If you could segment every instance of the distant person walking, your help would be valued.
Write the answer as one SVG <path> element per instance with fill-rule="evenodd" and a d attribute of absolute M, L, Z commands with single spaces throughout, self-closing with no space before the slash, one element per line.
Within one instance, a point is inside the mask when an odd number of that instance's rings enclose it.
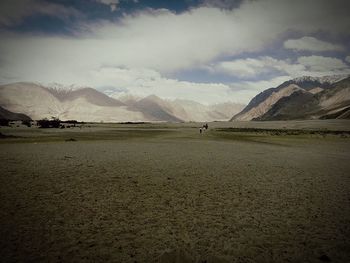
<path fill-rule="evenodd" d="M 202 128 L 199 129 L 200 135 L 202 132 Z"/>

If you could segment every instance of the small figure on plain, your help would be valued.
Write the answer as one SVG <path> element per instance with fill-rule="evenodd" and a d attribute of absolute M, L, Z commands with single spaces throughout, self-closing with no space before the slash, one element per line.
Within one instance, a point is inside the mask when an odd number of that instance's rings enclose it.
<path fill-rule="evenodd" d="M 208 129 L 208 124 L 207 123 L 204 125 L 205 129 Z"/>
<path fill-rule="evenodd" d="M 200 135 L 202 132 L 202 128 L 199 129 Z"/>

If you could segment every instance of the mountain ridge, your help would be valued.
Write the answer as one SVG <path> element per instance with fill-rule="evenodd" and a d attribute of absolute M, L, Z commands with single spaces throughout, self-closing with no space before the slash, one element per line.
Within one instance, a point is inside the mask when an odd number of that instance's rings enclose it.
<path fill-rule="evenodd" d="M 350 87 L 349 78 L 344 75 L 336 75 L 334 76 L 328 76 L 319 78 L 306 76 L 293 79 L 285 82 L 275 88 L 270 88 L 258 94 L 248 103 L 247 107 L 237 114 L 232 117 L 230 121 L 241 120 L 247 121 L 254 120 L 276 120 L 309 119 L 315 119 L 322 118 L 330 112 L 343 108 L 350 104 Z M 291 90 L 294 85 L 295 89 Z M 288 90 L 293 92 L 287 92 Z"/>
<path fill-rule="evenodd" d="M 34 119 L 57 117 L 63 120 L 75 119 L 81 121 L 103 121 L 114 122 L 137 121 L 167 121 L 171 122 L 227 120 L 236 112 L 242 109 L 244 105 L 233 104 L 232 111 L 228 110 L 229 105 L 216 105 L 216 109 L 193 101 L 187 101 L 187 103 L 175 100 L 172 101 L 152 95 L 141 98 L 131 95 L 124 95 L 124 98 L 112 97 L 92 88 L 86 87 L 64 89 L 63 86 L 46 87 L 37 83 L 19 82 L 0 86 L 0 105 L 6 109 L 11 111 L 24 113 Z"/>
<path fill-rule="evenodd" d="M 15 121 L 19 120 L 24 121 L 31 121 L 31 119 L 30 117 L 26 115 L 21 113 L 17 113 L 9 111 L 4 108 L 0 106 L 0 120 L 6 120 Z"/>

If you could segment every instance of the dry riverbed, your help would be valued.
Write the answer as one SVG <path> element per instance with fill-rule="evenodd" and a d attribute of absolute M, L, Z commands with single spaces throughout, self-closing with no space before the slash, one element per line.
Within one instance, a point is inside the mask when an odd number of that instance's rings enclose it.
<path fill-rule="evenodd" d="M 68 129 L 43 129 L 22 127 L 0 128 L 0 171 L 0 237 L 1 260 L 7 262 L 212 262 L 350 262 L 350 126 L 348 121 L 301 122 L 209 123 L 209 130 L 199 135 L 200 124 L 94 124 Z"/>

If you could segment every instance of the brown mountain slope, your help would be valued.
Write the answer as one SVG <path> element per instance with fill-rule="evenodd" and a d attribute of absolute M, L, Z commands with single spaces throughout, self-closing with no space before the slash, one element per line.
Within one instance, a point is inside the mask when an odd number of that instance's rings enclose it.
<path fill-rule="evenodd" d="M 307 119 L 320 119 L 343 118 L 350 118 L 348 113 L 350 105 L 350 78 L 347 78 L 331 85 L 331 86 L 324 90 L 315 94 L 302 90 L 294 93 L 287 97 L 281 99 L 273 105 L 269 111 L 254 120 L 284 120 Z"/>
<path fill-rule="evenodd" d="M 255 96 L 244 110 L 234 116 L 231 120 L 281 120 L 304 119 L 316 119 L 321 118 L 326 115 L 340 117 L 345 115 L 335 113 L 350 105 L 350 92 L 349 77 L 344 79 L 344 76 L 330 76 L 321 78 L 303 77 L 288 81 L 275 88 L 269 89 Z"/>
<path fill-rule="evenodd" d="M 30 117 L 24 114 L 20 113 L 16 113 L 9 111 L 4 108 L 0 106 L 0 119 L 5 120 L 23 120 L 30 121 L 31 119 Z"/>

